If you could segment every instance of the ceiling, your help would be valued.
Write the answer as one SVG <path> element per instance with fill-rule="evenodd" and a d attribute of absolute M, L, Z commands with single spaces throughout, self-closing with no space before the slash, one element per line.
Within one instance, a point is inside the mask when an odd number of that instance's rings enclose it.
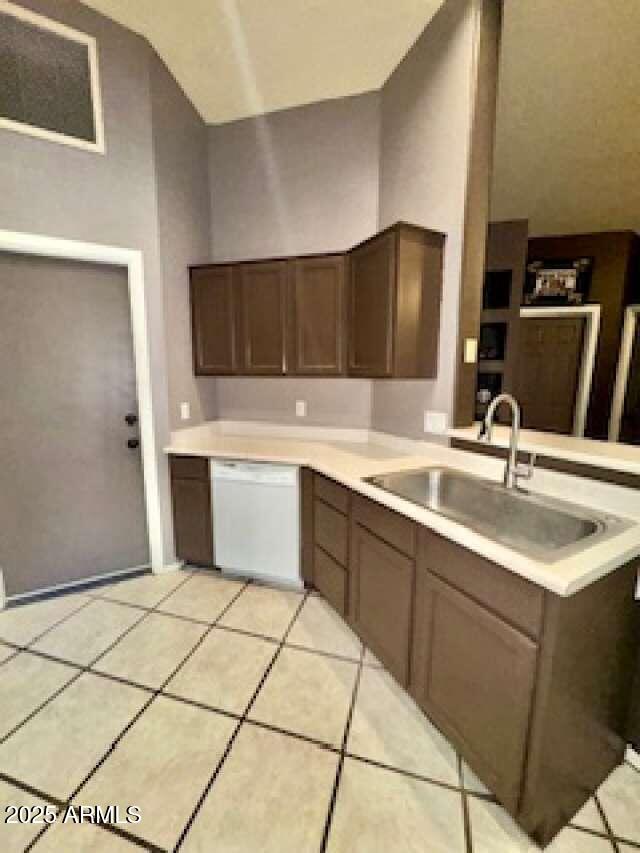
<path fill-rule="evenodd" d="M 284 0 L 96 0 L 85 0 L 86 4 L 147 38 L 156 50 L 207 123 L 220 123 L 322 100 L 365 92 L 381 87 L 444 0 Z"/>

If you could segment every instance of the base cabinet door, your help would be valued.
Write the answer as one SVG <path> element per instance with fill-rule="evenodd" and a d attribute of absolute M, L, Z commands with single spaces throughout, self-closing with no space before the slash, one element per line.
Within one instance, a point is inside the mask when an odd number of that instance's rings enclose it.
<path fill-rule="evenodd" d="M 214 562 L 210 483 L 208 479 L 172 476 L 171 483 L 176 556 L 186 563 L 197 566 L 211 566 Z"/>
<path fill-rule="evenodd" d="M 461 753 L 480 777 L 509 809 L 515 809 L 521 788 L 536 672 L 537 646 L 533 641 L 466 596 L 438 579 L 423 567 L 418 566 L 417 573 L 410 688 L 414 697 Z"/>
<path fill-rule="evenodd" d="M 314 555 L 314 583 L 318 591 L 341 616 L 346 617 L 347 587 L 347 571 L 329 555 L 316 545 Z"/>
<path fill-rule="evenodd" d="M 352 528 L 350 573 L 351 579 L 349 602 L 350 619 L 355 629 L 374 653 L 401 683 L 406 685 L 408 681 L 412 591 L 415 566 L 412 560 L 401 554 L 365 529 L 354 523 Z"/>

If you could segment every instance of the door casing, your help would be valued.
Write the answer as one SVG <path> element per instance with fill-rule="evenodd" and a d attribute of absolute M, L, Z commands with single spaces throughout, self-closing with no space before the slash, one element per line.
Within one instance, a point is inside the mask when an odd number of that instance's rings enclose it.
<path fill-rule="evenodd" d="M 153 400 L 150 348 L 145 293 L 143 254 L 140 250 L 89 243 L 0 229 L 0 251 L 34 255 L 126 267 L 131 315 L 139 420 L 146 514 L 151 568 L 154 573 L 161 573 L 179 568 L 173 557 L 166 554 L 159 470 L 164 458 L 156 440 L 156 421 Z M 0 566 L 0 610 L 6 605 L 3 575 Z"/>

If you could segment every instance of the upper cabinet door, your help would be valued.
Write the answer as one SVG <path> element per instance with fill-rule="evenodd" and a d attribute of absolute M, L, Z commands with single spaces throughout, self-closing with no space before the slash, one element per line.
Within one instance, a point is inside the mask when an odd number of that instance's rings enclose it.
<path fill-rule="evenodd" d="M 393 231 L 385 233 L 351 252 L 350 268 L 349 345 L 349 373 L 356 376 L 389 377 L 393 370 L 393 341 L 396 262 L 396 236 Z"/>
<path fill-rule="evenodd" d="M 291 326 L 288 372 L 300 375 L 341 375 L 345 368 L 344 346 L 345 332 L 345 256 L 326 256 L 295 259 L 291 265 L 290 313 Z"/>
<path fill-rule="evenodd" d="M 237 366 L 235 293 L 232 266 L 191 269 L 191 299 L 194 368 L 197 375 L 208 375 L 231 374 L 236 372 Z"/>
<path fill-rule="evenodd" d="M 242 348 L 243 358 L 242 372 L 248 374 L 264 374 L 281 375 L 286 372 L 286 322 L 287 270 L 288 266 L 286 261 L 241 264 L 239 268 Z"/>

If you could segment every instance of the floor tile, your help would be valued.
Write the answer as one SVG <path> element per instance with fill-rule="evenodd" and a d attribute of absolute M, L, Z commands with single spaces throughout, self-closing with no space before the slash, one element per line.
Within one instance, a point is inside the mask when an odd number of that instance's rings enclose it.
<path fill-rule="evenodd" d="M 347 758 L 343 767 L 327 849 L 328 853 L 387 853 L 392 850 L 408 853 L 463 853 L 465 846 L 461 795 L 443 788 Z"/>
<path fill-rule="evenodd" d="M 332 607 L 319 596 L 311 596 L 307 599 L 288 636 L 287 643 L 358 660 L 360 656 L 361 642 Z"/>
<path fill-rule="evenodd" d="M 140 853 L 140 847 L 112 833 L 91 824 L 76 824 L 68 821 L 67 823 L 56 823 L 33 848 L 36 853 L 82 853 L 136 853 Z M 136 829 L 134 824 L 131 828 Z"/>
<path fill-rule="evenodd" d="M 283 647 L 249 714 L 250 718 L 325 742 L 337 747 L 341 746 L 357 673 L 357 664 L 300 650 Z"/>
<path fill-rule="evenodd" d="M 522 831 L 504 809 L 496 804 L 470 797 L 468 801 L 469 813 L 474 853 L 539 853 L 540 847 Z M 571 827 L 567 827 L 561 831 L 545 849 L 545 853 L 614 853 L 611 843 L 607 840 Z"/>
<path fill-rule="evenodd" d="M 15 649 L 0 643 L 0 664 L 15 654 Z"/>
<path fill-rule="evenodd" d="M 220 624 L 278 639 L 283 637 L 301 601 L 302 595 L 296 592 L 255 585 L 250 585 L 240 596 L 221 620 Z"/>
<path fill-rule="evenodd" d="M 185 698 L 241 715 L 245 710 L 271 660 L 277 651 L 278 645 L 271 641 L 221 629 L 214 629 L 205 639 L 202 644 L 166 687 L 167 691 Z"/>
<path fill-rule="evenodd" d="M 185 853 L 209 853 L 214 850 L 226 853 L 248 853 L 253 850 L 262 853 L 315 853 L 319 850 L 333 785 L 338 759 L 337 755 L 297 739 L 244 724 L 223 767 L 204 803 L 182 848 Z"/>
<path fill-rule="evenodd" d="M 218 763 L 237 724 L 235 720 L 164 697 L 158 697 L 141 716 L 77 798 L 78 803 L 105 806 L 116 803 L 124 813 L 128 805 L 136 805 L 141 809 L 142 821 L 131 828 L 136 835 L 165 848 L 173 848 Z"/>
<path fill-rule="evenodd" d="M 48 633 L 34 644 L 33 648 L 81 665 L 87 665 L 107 649 L 128 629 L 141 619 L 144 614 L 140 611 L 112 602 L 95 600 Z"/>
<path fill-rule="evenodd" d="M 605 833 L 606 828 L 595 800 L 591 797 L 573 818 L 570 822 L 576 826 L 589 829 L 596 832 Z"/>
<path fill-rule="evenodd" d="M 616 768 L 598 790 L 598 796 L 614 835 L 640 844 L 640 772 L 625 763 Z"/>
<path fill-rule="evenodd" d="M 148 699 L 148 694 L 136 688 L 85 673 L 0 746 L 0 769 L 27 783 L 62 799 L 68 797 L 102 756 L 115 739 Z"/>
<path fill-rule="evenodd" d="M 489 795 L 491 792 L 464 761 L 462 761 L 462 769 L 464 785 L 466 790 L 477 793 Z"/>
<path fill-rule="evenodd" d="M 0 780 L 0 849 L 5 853 L 21 853 L 42 829 L 42 825 L 23 823 L 5 823 L 7 815 L 6 808 L 10 805 L 21 807 L 45 806 L 46 802 L 35 796 Z"/>
<path fill-rule="evenodd" d="M 438 781 L 458 786 L 459 780 L 456 753 L 448 742 L 427 719 L 417 706 L 385 670 L 363 667 L 347 748 L 350 753 L 369 758 L 390 766 L 417 773 Z"/>
<path fill-rule="evenodd" d="M 188 573 L 184 571 L 174 571 L 161 574 L 146 573 L 129 580 L 123 580 L 103 588 L 99 593 L 100 597 L 149 608 L 155 607 L 162 599 L 173 591 L 184 582 Z"/>
<path fill-rule="evenodd" d="M 217 572 L 203 570 L 192 577 L 189 581 L 178 589 L 157 608 L 162 611 L 207 622 L 214 622 L 223 610 L 238 593 L 244 584 L 240 582 L 221 577 Z"/>
<path fill-rule="evenodd" d="M 88 597 L 76 594 L 58 596 L 29 604 L 22 604 L 0 611 L 0 638 L 18 645 L 27 645 L 39 635 L 80 607 L 88 601 Z"/>
<path fill-rule="evenodd" d="M 126 679 L 150 688 L 158 688 L 188 654 L 207 629 L 203 626 L 165 615 L 151 613 L 96 664 L 95 670 Z"/>
<path fill-rule="evenodd" d="M 47 660 L 25 652 L 19 654 L 0 668 L 0 737 L 4 737 L 17 725 L 25 719 L 60 688 L 78 674 L 78 670 L 60 663 Z"/>

